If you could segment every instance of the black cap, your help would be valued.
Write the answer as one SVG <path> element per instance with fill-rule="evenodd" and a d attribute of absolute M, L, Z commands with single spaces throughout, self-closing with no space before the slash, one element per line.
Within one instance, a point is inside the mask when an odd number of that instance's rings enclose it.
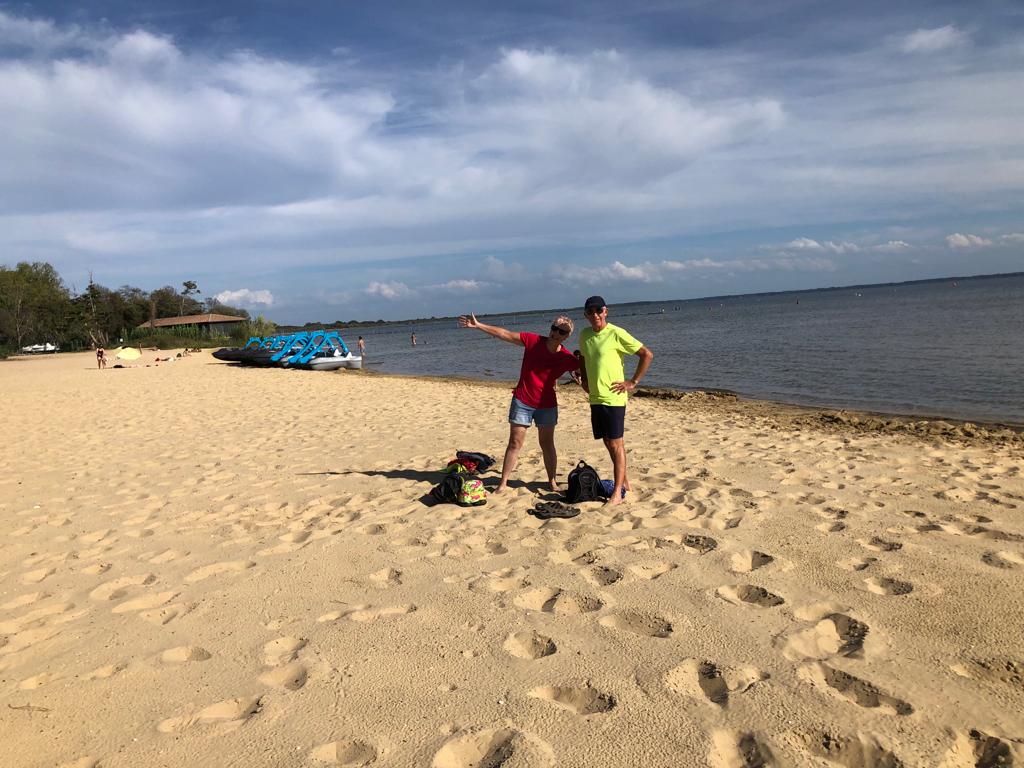
<path fill-rule="evenodd" d="M 586 299 L 584 306 L 584 310 L 596 309 L 600 309 L 606 306 L 605 300 L 600 296 L 595 295 Z"/>

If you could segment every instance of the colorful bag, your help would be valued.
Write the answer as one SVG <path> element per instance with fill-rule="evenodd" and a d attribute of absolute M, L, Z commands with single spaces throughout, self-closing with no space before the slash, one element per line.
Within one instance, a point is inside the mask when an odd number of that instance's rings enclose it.
<path fill-rule="evenodd" d="M 456 503 L 461 506 L 480 506 L 486 504 L 486 493 L 482 481 L 476 478 L 468 478 L 463 480 L 460 492 Z"/>
<path fill-rule="evenodd" d="M 486 493 L 482 481 L 477 478 L 469 477 L 456 472 L 452 472 L 444 477 L 439 484 L 430 491 L 430 495 L 439 503 L 453 503 L 463 506 L 480 506 L 486 504 Z"/>

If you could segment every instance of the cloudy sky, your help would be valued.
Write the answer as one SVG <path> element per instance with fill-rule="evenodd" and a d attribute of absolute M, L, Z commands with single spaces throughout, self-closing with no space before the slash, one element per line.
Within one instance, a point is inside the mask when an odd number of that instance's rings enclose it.
<path fill-rule="evenodd" d="M 71 284 L 135 285 L 147 289 L 194 279 L 204 293 L 284 321 L 397 318 L 573 305 L 597 291 L 612 303 L 1024 270 L 1024 3 L 991 1 L 837 2 L 810 0 L 543 3 L 270 1 L 100 0 L 82 4 L 0 1 L 0 261 L 49 260 Z"/>

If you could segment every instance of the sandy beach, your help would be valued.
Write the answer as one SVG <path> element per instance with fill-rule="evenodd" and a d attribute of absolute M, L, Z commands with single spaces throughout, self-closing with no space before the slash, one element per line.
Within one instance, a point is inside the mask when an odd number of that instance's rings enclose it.
<path fill-rule="evenodd" d="M 1024 760 L 1024 442 L 1014 432 L 928 425 L 889 429 L 877 420 L 699 395 L 673 400 L 637 398 L 630 404 L 626 436 L 634 490 L 618 509 L 587 503 L 578 519 L 541 522 L 526 513 L 544 494 L 541 454 L 531 433 L 512 489 L 480 507 L 427 506 L 422 500 L 458 448 L 502 455 L 507 435 L 508 386 L 366 374 L 244 369 L 219 363 L 206 352 L 159 366 L 97 371 L 91 352 L 0 362 L 5 438 L 0 449 L 0 764 L 7 766 L 366 766 L 456 768 L 835 766 L 1008 766 Z M 578 390 L 563 390 L 557 437 L 562 478 L 580 457 L 609 475 L 608 454 L 590 437 L 587 402 Z"/>

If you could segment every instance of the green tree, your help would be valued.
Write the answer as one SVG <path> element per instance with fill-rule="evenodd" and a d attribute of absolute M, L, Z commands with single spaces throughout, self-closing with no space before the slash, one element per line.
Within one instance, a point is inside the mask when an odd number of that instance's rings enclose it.
<path fill-rule="evenodd" d="M 184 316 L 185 303 L 191 296 L 201 293 L 195 281 L 188 280 L 183 282 L 183 289 L 181 293 L 181 302 L 179 310 L 179 316 Z"/>
<path fill-rule="evenodd" d="M 70 296 L 59 275 L 50 264 L 42 262 L 21 262 L 13 269 L 0 266 L 0 336 L 20 348 L 29 339 L 39 342 L 61 340 L 71 315 Z"/>

